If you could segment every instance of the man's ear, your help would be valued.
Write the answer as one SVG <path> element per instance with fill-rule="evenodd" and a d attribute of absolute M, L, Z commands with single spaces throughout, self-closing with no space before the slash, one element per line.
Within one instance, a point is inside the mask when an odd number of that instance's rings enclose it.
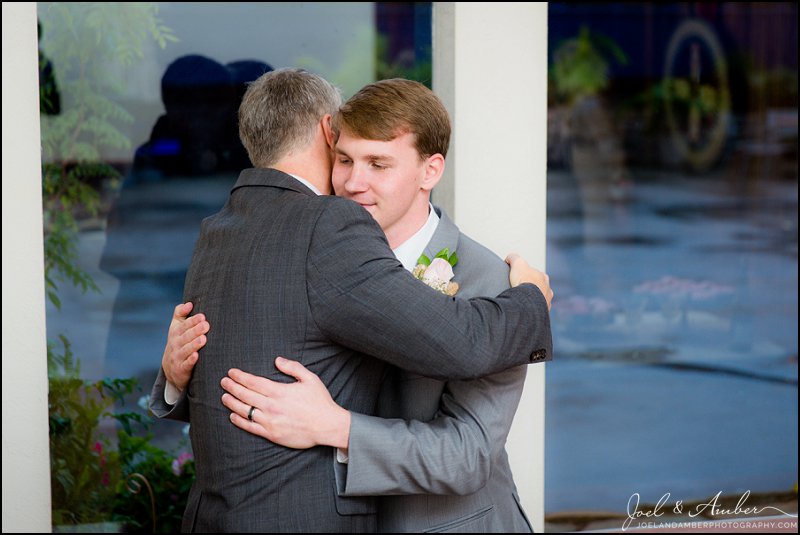
<path fill-rule="evenodd" d="M 326 141 L 331 151 L 333 151 L 335 147 L 335 142 L 334 135 L 332 127 L 332 117 L 330 114 L 326 114 L 321 120 L 321 124 Z"/>
<path fill-rule="evenodd" d="M 421 189 L 425 191 L 430 191 L 437 185 L 443 174 L 445 167 L 445 159 L 439 152 L 427 158 L 424 163 L 425 175 L 421 184 Z"/>

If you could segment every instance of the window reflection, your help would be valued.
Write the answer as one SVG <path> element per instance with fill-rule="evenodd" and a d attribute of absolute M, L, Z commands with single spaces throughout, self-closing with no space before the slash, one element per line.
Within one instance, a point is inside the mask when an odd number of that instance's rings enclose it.
<path fill-rule="evenodd" d="M 49 302 L 47 313 L 48 339 L 65 334 L 87 380 L 136 377 L 145 391 L 151 386 L 160 362 L 172 308 L 181 301 L 183 282 L 202 219 L 220 209 L 240 170 L 250 164 L 238 138 L 237 109 L 247 83 L 274 67 L 299 66 L 315 71 L 340 87 L 346 99 L 365 84 L 386 76 L 406 76 L 430 84 L 431 3 L 55 3 L 38 3 L 41 35 L 43 123 L 43 162 L 54 169 L 52 184 L 57 185 L 62 174 L 77 167 L 84 170 L 75 180 L 97 196 L 97 213 L 60 206 L 76 217 L 74 265 L 100 289 L 85 293 L 69 281 L 57 284 L 60 308 Z M 182 426 L 169 422 L 156 422 L 156 441 L 180 441 Z M 139 411 L 134 398 L 127 405 Z"/>
<path fill-rule="evenodd" d="M 722 495 L 793 491 L 797 469 L 797 5 L 788 3 L 643 3 L 549 3 L 550 76 L 548 142 L 548 269 L 558 296 L 552 310 L 556 363 L 547 370 L 546 513 L 572 519 L 569 512 L 591 510 L 624 513 L 629 497 L 639 492 L 643 503 L 656 503 L 665 493 L 684 501 Z M 556 527 L 570 530 L 580 526 L 574 521 Z"/>

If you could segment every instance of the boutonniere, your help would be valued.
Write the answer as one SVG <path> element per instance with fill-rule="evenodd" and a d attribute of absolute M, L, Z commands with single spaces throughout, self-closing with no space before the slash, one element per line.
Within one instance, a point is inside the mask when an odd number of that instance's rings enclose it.
<path fill-rule="evenodd" d="M 419 257 L 417 265 L 412 272 L 413 275 L 434 289 L 449 296 L 454 296 L 460 287 L 457 282 L 450 282 L 454 275 L 452 268 L 457 264 L 458 258 L 455 252 L 450 253 L 448 247 L 438 252 L 432 261 L 424 254 Z"/>

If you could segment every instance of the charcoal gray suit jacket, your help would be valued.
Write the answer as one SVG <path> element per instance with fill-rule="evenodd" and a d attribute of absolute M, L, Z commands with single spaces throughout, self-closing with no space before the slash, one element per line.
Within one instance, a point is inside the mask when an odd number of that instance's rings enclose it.
<path fill-rule="evenodd" d="M 365 532 L 376 529 L 373 497 L 340 497 L 336 488 L 332 448 L 320 447 L 300 451 L 282 447 L 234 427 L 222 402 L 220 381 L 233 366 L 274 380 L 290 381 L 274 368 L 274 355 L 295 358 L 321 378 L 338 404 L 357 413 L 373 414 L 386 363 L 434 378 L 472 378 L 547 357 L 546 341 L 529 335 L 531 326 L 547 321 L 547 303 L 538 288 L 527 283 L 491 299 L 460 300 L 445 296 L 414 280 L 393 255 L 380 228 L 360 205 L 334 196 L 317 196 L 293 177 L 272 169 L 243 170 L 223 210 L 204 220 L 186 280 L 184 298 L 195 303 L 194 313 L 204 313 L 213 326 L 186 392 L 186 402 L 174 410 L 163 402 L 163 371 L 151 395 L 151 407 L 158 416 L 187 417 L 187 406 L 197 473 L 184 517 L 183 531 Z"/>

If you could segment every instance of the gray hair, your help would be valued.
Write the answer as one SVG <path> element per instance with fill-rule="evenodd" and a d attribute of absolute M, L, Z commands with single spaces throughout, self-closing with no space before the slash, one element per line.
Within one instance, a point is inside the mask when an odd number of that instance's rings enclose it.
<path fill-rule="evenodd" d="M 240 138 L 254 167 L 266 168 L 274 165 L 291 151 L 302 149 L 312 142 L 318 122 L 327 114 L 335 114 L 343 101 L 338 89 L 322 78 L 303 69 L 283 68 L 266 73 L 250 84 L 244 96 L 238 112 Z"/>

